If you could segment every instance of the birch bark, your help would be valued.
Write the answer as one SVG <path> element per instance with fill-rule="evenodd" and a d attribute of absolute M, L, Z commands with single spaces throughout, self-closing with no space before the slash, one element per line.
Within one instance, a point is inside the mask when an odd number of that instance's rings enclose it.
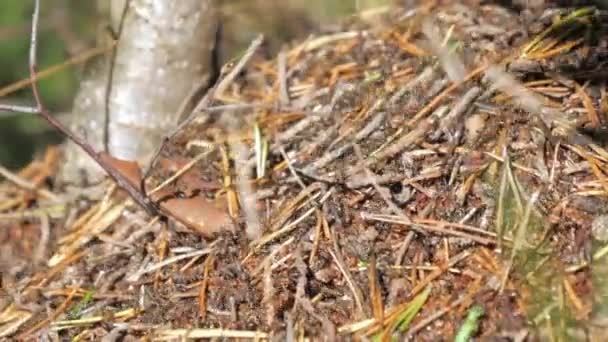
<path fill-rule="evenodd" d="M 112 0 L 105 9 L 114 33 L 121 29 L 114 58 L 104 57 L 93 62 L 87 69 L 74 103 L 72 129 L 86 135 L 88 141 L 99 150 L 103 150 L 118 158 L 146 163 L 164 135 L 177 121 L 176 113 L 180 104 L 196 84 L 213 73 L 212 59 L 218 20 L 216 0 L 182 0 L 178 1 L 156 0 Z M 67 161 L 64 175 L 68 180 L 78 182 L 83 171 L 89 181 L 101 178 L 100 171 L 90 159 L 73 146 L 67 148 Z"/>

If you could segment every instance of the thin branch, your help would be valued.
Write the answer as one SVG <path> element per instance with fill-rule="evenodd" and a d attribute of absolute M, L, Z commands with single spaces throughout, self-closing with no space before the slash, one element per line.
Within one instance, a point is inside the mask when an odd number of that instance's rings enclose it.
<path fill-rule="evenodd" d="M 22 188 L 31 191 L 36 192 L 40 195 L 46 198 L 54 201 L 58 201 L 59 197 L 48 190 L 43 188 L 39 188 L 33 183 L 27 180 L 12 172 L 0 164 L 0 176 L 5 178 L 9 181 Z"/>
<path fill-rule="evenodd" d="M 396 215 L 400 217 L 404 222 L 411 223 L 411 221 L 401 208 L 400 208 L 393 202 L 388 194 L 383 190 L 375 179 L 375 175 L 369 168 L 364 166 L 364 171 L 368 180 L 387 205 L 390 210 Z M 357 144 L 353 144 L 355 155 L 361 164 L 366 163 L 360 148 Z"/>
<path fill-rule="evenodd" d="M 94 160 L 116 183 L 121 188 L 127 192 L 134 201 L 152 215 L 157 215 L 159 211 L 149 198 L 142 194 L 135 186 L 131 184 L 123 174 L 107 162 L 103 160 L 97 152 L 82 138 L 76 135 L 68 129 L 48 112 L 43 104 L 37 87 L 36 60 L 37 38 L 37 28 L 39 19 L 40 5 L 40 0 L 36 0 L 32 20 L 32 25 L 29 58 L 29 69 L 32 82 L 31 86 L 38 110 L 42 116 L 47 122 L 70 140 L 76 144 Z"/>
<path fill-rule="evenodd" d="M 105 89 L 104 104 L 104 112 L 105 116 L 104 120 L 103 145 L 107 152 L 109 151 L 108 147 L 109 139 L 109 126 L 111 117 L 110 108 L 110 99 L 111 95 L 114 76 L 114 67 L 116 63 L 116 59 L 118 48 L 111 50 L 111 55 L 108 60 L 109 66 L 108 76 Z M 130 0 L 126 0 L 128 1 L 124 1 L 123 7 L 118 27 L 116 32 L 111 33 L 116 37 L 112 37 L 118 42 L 120 38 L 122 33 L 125 20 L 130 4 Z"/>
<path fill-rule="evenodd" d="M 216 98 L 221 97 L 228 88 L 232 83 L 237 76 L 243 69 L 247 64 L 251 58 L 261 45 L 264 39 L 263 35 L 259 35 L 252 42 L 242 57 L 232 70 L 226 74 L 226 75 L 218 84 L 215 93 Z"/>
<path fill-rule="evenodd" d="M 226 73 L 224 77 L 220 77 L 216 85 L 210 87 L 205 95 L 197 104 L 187 117 L 177 124 L 162 140 L 159 146 L 155 152 L 143 175 L 139 186 L 141 193 L 146 194 L 145 185 L 146 180 L 155 166 L 160 156 L 167 144 L 174 136 L 180 132 L 197 117 L 199 113 L 206 112 L 206 109 L 216 96 L 221 96 L 246 65 L 262 43 L 263 41 L 263 35 L 259 35 L 250 45 L 246 52 L 233 69 Z"/>
<path fill-rule="evenodd" d="M 0 104 L 0 111 L 5 111 L 15 113 L 17 113 L 38 114 L 39 112 L 38 108 L 29 106 L 14 105 L 4 104 Z"/>

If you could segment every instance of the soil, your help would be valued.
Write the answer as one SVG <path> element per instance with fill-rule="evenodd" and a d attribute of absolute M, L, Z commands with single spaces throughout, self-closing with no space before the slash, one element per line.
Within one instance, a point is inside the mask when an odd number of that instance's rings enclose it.
<path fill-rule="evenodd" d="M 209 90 L 207 107 L 165 147 L 148 180 L 148 191 L 187 167 L 187 171 L 163 187 L 162 196 L 152 196 L 167 217 L 152 218 L 109 181 L 82 189 L 53 181 L 61 157 L 56 149 L 0 185 L 0 246 L 3 295 L 0 299 L 0 334 L 4 339 L 113 340 L 204 338 L 349 340 L 354 339 L 435 341 L 473 338 L 483 340 L 600 339 L 606 319 L 604 255 L 608 152 L 604 149 L 608 103 L 605 80 L 608 49 L 606 13 L 594 8 L 563 8 L 551 3 L 532 8 L 483 3 L 445 1 L 364 13 L 303 42 L 296 42 L 272 60 L 255 53 L 225 67 L 218 87 Z M 116 164 L 136 182 L 140 175 L 127 164 Z"/>

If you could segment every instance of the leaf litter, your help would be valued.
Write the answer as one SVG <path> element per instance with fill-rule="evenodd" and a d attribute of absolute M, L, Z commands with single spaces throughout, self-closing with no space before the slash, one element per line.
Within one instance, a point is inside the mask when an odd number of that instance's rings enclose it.
<path fill-rule="evenodd" d="M 607 330 L 606 276 L 605 200 L 607 193 L 605 136 L 608 104 L 605 79 L 606 13 L 594 8 L 537 8 L 532 26 L 516 11 L 502 6 L 446 2 L 386 10 L 347 19 L 341 26 L 285 48 L 276 59 L 265 59 L 257 52 L 260 39 L 239 59 L 224 68 L 220 82 L 165 144 L 144 182 L 168 219 L 151 218 L 109 181 L 83 190 L 53 182 L 59 159 L 56 149 L 18 173 L 1 169 L 5 181 L 0 184 L 0 244 L 3 292 L 0 301 L 0 337 L 7 339 L 30 337 L 81 340 L 113 338 L 165 340 L 215 338 L 253 339 L 319 337 L 331 340 L 348 338 L 438 340 L 470 335 L 484 339 L 598 340 Z M 137 165 L 116 161 L 114 165 L 135 186 L 143 180 Z"/>

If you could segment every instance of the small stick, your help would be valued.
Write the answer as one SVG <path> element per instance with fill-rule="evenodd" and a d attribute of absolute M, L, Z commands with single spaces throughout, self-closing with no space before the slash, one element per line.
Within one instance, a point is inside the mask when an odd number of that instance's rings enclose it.
<path fill-rule="evenodd" d="M 474 102 L 481 93 L 481 89 L 474 86 L 468 90 L 452 108 L 448 114 L 444 116 L 439 124 L 439 129 L 431 135 L 433 139 L 437 139 L 440 134 L 445 133 L 453 127 L 458 122 L 460 122 L 462 117 L 469 109 Z"/>
<path fill-rule="evenodd" d="M 37 30 L 40 8 L 40 0 L 36 0 L 32 20 L 31 38 L 29 56 L 29 69 L 32 82 L 31 86 L 38 110 L 45 120 L 62 134 L 79 146 L 83 150 L 101 166 L 104 170 L 116 183 L 121 188 L 126 191 L 133 200 L 150 214 L 156 216 L 159 212 L 150 199 L 139 191 L 126 178 L 123 174 L 110 164 L 102 159 L 100 155 L 82 138 L 76 135 L 68 129 L 60 122 L 49 113 L 43 104 L 37 86 L 36 59 L 37 37 Z"/>
<path fill-rule="evenodd" d="M 141 179 L 140 186 L 139 185 L 141 193 L 146 194 L 145 183 L 166 145 L 172 138 L 197 117 L 198 113 L 205 111 L 208 106 L 216 97 L 221 96 L 246 65 L 262 43 L 263 41 L 263 35 L 259 35 L 251 44 L 243 56 L 234 68 L 227 73 L 216 85 L 211 87 L 187 117 L 183 120 L 168 134 L 163 138 L 157 150 L 156 150 Z"/>
<path fill-rule="evenodd" d="M 285 106 L 289 105 L 290 100 L 289 96 L 287 76 L 287 55 L 283 50 L 278 56 L 278 68 L 279 90 L 279 101 L 281 108 Z"/>
<path fill-rule="evenodd" d="M 408 127 L 413 127 L 426 115 L 435 109 L 439 105 L 454 91 L 467 82 L 475 78 L 487 70 L 487 65 L 483 65 L 470 72 L 469 74 L 465 76 L 463 80 L 453 83 L 447 88 L 434 98 L 411 119 L 407 123 Z"/>
<path fill-rule="evenodd" d="M 31 191 L 38 192 L 38 194 L 43 196 L 54 201 L 58 201 L 59 197 L 49 191 L 45 189 L 40 189 L 33 183 L 27 180 L 12 172 L 0 164 L 0 175 L 16 185 L 24 189 Z"/>
<path fill-rule="evenodd" d="M 4 104 L 0 104 L 0 109 L 1 111 L 5 111 L 17 113 L 38 114 L 39 112 L 38 108 L 34 107 L 17 105 Z"/>
<path fill-rule="evenodd" d="M 63 313 L 64 313 L 71 303 L 73 298 L 77 291 L 77 288 L 73 288 L 63 303 L 50 315 L 45 319 L 39 322 L 35 325 L 15 338 L 18 340 L 25 340 L 25 338 L 32 335 L 52 322 L 56 319 Z M 37 5 L 39 0 L 36 0 Z"/>
<path fill-rule="evenodd" d="M 234 80 L 247 64 L 261 45 L 264 39 L 263 35 L 259 35 L 252 42 L 242 57 L 232 70 L 226 74 L 226 76 L 219 82 L 215 91 L 216 98 L 221 97 Z"/>
<path fill-rule="evenodd" d="M 353 148 L 353 145 L 361 141 L 374 132 L 382 123 L 386 117 L 386 112 L 379 112 L 376 116 L 371 119 L 364 128 L 359 131 L 354 137 L 353 142 L 350 142 L 338 148 L 327 153 L 322 157 L 317 160 L 313 163 L 309 165 L 304 168 L 304 172 L 311 173 L 318 169 L 322 168 L 336 159 L 348 152 Z"/>
<path fill-rule="evenodd" d="M 297 172 L 294 168 L 293 164 L 286 152 L 283 146 L 280 143 L 279 148 L 279 150 L 285 161 L 290 171 L 302 189 L 306 189 L 306 186 Z"/>
<path fill-rule="evenodd" d="M 411 220 L 406 215 L 403 210 L 396 205 L 391 199 L 383 190 L 377 182 L 373 173 L 369 168 L 364 166 L 366 177 L 371 184 L 387 205 L 390 210 L 396 215 L 402 219 L 405 223 L 411 223 Z M 357 144 L 354 144 L 354 148 L 355 154 L 360 163 L 364 164 L 364 158 L 360 148 Z"/>
<path fill-rule="evenodd" d="M 71 58 L 59 64 L 51 66 L 37 73 L 37 79 L 47 78 L 69 66 L 80 64 L 85 62 L 91 58 L 105 53 L 116 46 L 116 41 L 113 41 L 106 46 L 96 47 L 86 51 L 79 55 Z M 18 81 L 0 89 L 0 97 L 6 96 L 30 85 L 32 81 L 32 78 L 28 76 L 28 78 Z"/>

